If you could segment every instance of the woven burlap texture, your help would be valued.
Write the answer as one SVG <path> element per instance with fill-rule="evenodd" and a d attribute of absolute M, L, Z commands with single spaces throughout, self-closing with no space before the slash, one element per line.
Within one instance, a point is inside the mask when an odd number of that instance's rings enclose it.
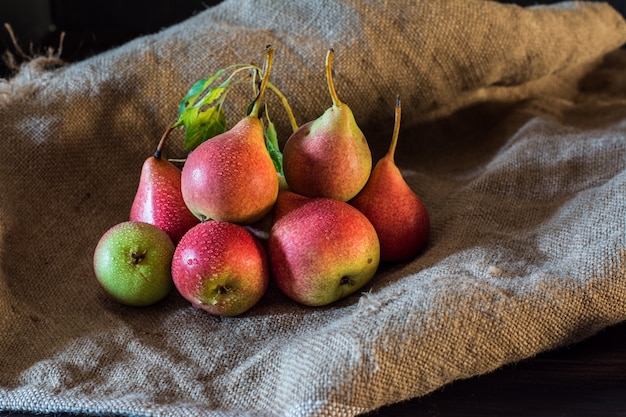
<path fill-rule="evenodd" d="M 0 86 L 0 410 L 134 414 L 141 416 L 350 416 L 428 393 L 455 380 L 483 374 L 508 364 L 582 339 L 626 318 L 626 78 L 626 60 L 619 48 L 626 40 L 626 24 L 620 15 L 605 3 L 583 2 L 531 8 L 475 0 L 415 1 L 226 1 L 181 23 L 72 65 L 51 67 L 44 57 L 25 64 L 20 72 Z M 176 117 L 179 102 L 194 81 L 232 63 L 262 62 L 266 43 L 277 51 L 271 80 L 288 96 L 299 124 L 317 117 L 330 105 L 323 65 L 327 49 L 333 46 L 336 89 L 343 101 L 350 105 L 377 159 L 390 143 L 395 95 L 400 94 L 404 110 L 396 159 L 410 185 L 423 200 L 431 213 L 432 231 L 427 248 L 412 262 L 383 266 L 364 292 L 323 308 L 306 308 L 290 301 L 272 286 L 258 305 L 238 318 L 218 318 L 193 308 L 176 293 L 151 308 L 129 308 L 113 302 L 99 289 L 92 271 L 92 253 L 103 231 L 128 217 L 143 160 L 152 153 L 161 134 Z M 231 93 L 226 112 L 232 122 L 241 117 L 250 98 L 247 89 Z M 184 157 L 181 131 L 176 130 L 166 146 L 166 157 Z M 290 130 L 284 113 L 274 102 L 272 114 L 284 142 Z"/>

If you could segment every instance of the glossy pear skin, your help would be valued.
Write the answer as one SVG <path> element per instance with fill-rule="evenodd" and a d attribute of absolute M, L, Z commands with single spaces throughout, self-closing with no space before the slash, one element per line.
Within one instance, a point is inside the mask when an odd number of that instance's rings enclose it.
<path fill-rule="evenodd" d="M 240 315 L 254 306 L 262 297 L 267 289 L 269 281 L 269 267 L 265 248 L 243 227 L 229 222 L 207 221 L 196 226 L 187 233 L 176 248 L 172 262 L 172 279 L 179 293 L 194 306 L 214 315 L 227 316 Z"/>
<path fill-rule="evenodd" d="M 430 226 L 429 216 L 426 208 L 421 200 L 408 185 L 391 157 L 385 156 L 376 165 L 366 186 L 350 203 L 365 215 L 375 227 L 380 241 L 381 261 L 389 262 L 409 260 L 417 255 L 427 243 Z"/>
<path fill-rule="evenodd" d="M 284 190 L 279 192 L 279 195 L 275 204 L 273 208 L 272 217 L 273 224 L 290 212 L 311 201 L 311 198 L 295 193 L 289 190 Z"/>
<path fill-rule="evenodd" d="M 285 179 L 292 191 L 310 197 L 324 197 L 347 201 L 354 197 L 363 187 L 369 178 L 372 166 L 372 160 L 370 148 L 349 107 L 342 103 L 331 107 L 319 118 L 303 125 L 291 135 L 285 144 L 283 152 L 283 159 Z"/>
<path fill-rule="evenodd" d="M 160 157 L 150 156 L 144 161 L 137 190 L 131 207 L 129 220 L 149 223 L 154 225 L 166 232 L 172 240 L 176 244 L 188 230 L 200 221 L 190 212 L 184 202 L 181 191 L 181 170 L 170 162 Z"/>
<path fill-rule="evenodd" d="M 157 303 L 166 297 L 173 287 L 170 269 L 175 246 L 167 233 L 152 224 L 134 221 L 125 221 L 111 227 L 102 235 L 94 251 L 93 262 L 94 273 L 98 281 L 107 294 L 120 303 L 131 306 L 147 306 Z"/>
<path fill-rule="evenodd" d="M 327 198 L 312 198 L 305 201 L 289 192 L 281 192 L 277 204 L 281 214 L 271 229 L 268 241 L 268 251 L 272 275 L 279 289 L 290 298 L 299 303 L 310 306 L 319 306 L 326 305 L 348 296 L 363 287 L 376 273 L 380 258 L 379 242 L 374 228 L 365 216 L 347 203 Z M 283 203 L 283 199 L 292 199 Z"/>
<path fill-rule="evenodd" d="M 277 198 L 279 184 L 277 174 L 265 144 L 262 123 L 257 117 L 247 116 L 235 125 L 232 129 L 204 142 L 189 154 L 182 171 L 181 184 L 183 199 L 193 214 L 201 220 L 211 219 L 241 224 L 251 224 L 259 220 L 270 211 Z"/>
<path fill-rule="evenodd" d="M 427 243 L 430 230 L 430 219 L 426 208 L 420 199 L 408 185 L 397 166 L 394 158 L 400 130 L 401 112 L 401 105 L 399 95 L 396 99 L 394 129 L 388 151 L 375 166 L 367 183 L 363 189 L 350 203 L 365 215 L 375 227 L 380 241 L 382 262 L 389 262 L 409 260 L 417 255 Z"/>

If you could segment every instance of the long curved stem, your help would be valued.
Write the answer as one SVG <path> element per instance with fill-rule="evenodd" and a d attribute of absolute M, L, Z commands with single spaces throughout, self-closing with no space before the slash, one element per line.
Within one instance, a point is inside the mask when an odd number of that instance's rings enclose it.
<path fill-rule="evenodd" d="M 221 95 L 217 102 L 217 107 L 222 107 L 224 103 L 227 96 L 231 89 L 245 81 L 246 80 L 236 80 L 231 82 L 230 82 L 224 87 L 224 91 Z"/>
<path fill-rule="evenodd" d="M 279 89 L 270 82 L 267 83 L 267 88 L 271 90 L 278 97 L 287 113 L 293 132 L 294 132 L 298 129 L 298 125 L 295 119 L 295 117 L 286 97 L 282 93 Z"/>
<path fill-rule="evenodd" d="M 250 114 L 252 116 L 258 117 L 265 91 L 269 78 L 273 61 L 274 50 L 271 45 L 266 45 L 266 59 L 263 76 L 259 89 L 259 93 L 255 101 L 254 105 Z"/>
<path fill-rule="evenodd" d="M 269 81 L 267 81 L 266 88 L 273 92 L 277 96 L 284 108 L 287 113 L 293 133 L 299 128 L 297 123 L 292 109 L 288 102 L 286 96 L 273 84 Z M 256 78 L 257 73 L 262 72 L 262 69 L 254 65 L 250 67 L 255 70 L 254 78 Z M 256 80 L 254 80 L 252 85 L 256 85 Z M 255 93 L 258 94 L 258 92 Z"/>
<path fill-rule="evenodd" d="M 394 124 L 394 128 L 391 142 L 389 148 L 387 152 L 387 157 L 394 161 L 395 151 L 397 144 L 400 129 L 401 113 L 401 103 L 400 98 L 398 95 L 396 98 L 396 102 L 394 116 L 395 114 Z"/>
<path fill-rule="evenodd" d="M 239 67 L 231 73 L 221 85 L 225 86 L 229 85 L 232 79 L 240 72 L 246 70 L 254 69 L 258 68 L 255 65 L 251 64 L 240 64 L 236 65 L 232 65 L 227 68 L 231 68 Z"/>
<path fill-rule="evenodd" d="M 332 60 L 334 53 L 334 49 L 330 48 L 327 53 L 326 57 L 325 66 L 327 82 L 330 94 L 333 104 L 335 107 L 339 106 L 343 104 L 340 100 L 335 90 L 332 72 Z"/>

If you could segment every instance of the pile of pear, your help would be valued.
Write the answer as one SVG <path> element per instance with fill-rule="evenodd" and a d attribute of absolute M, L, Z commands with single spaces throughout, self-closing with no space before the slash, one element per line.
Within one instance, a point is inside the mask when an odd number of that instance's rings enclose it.
<path fill-rule="evenodd" d="M 428 242 L 430 223 L 426 207 L 406 182 L 393 160 L 400 129 L 400 102 L 397 98 L 392 139 L 387 153 L 373 166 L 369 145 L 350 108 L 339 99 L 333 83 L 332 68 L 333 48 L 327 51 L 325 66 L 327 85 L 333 103 L 321 116 L 296 128 L 285 143 L 282 151 L 283 173 L 278 173 L 265 144 L 263 123 L 259 115 L 272 65 L 272 51 L 270 46 L 258 94 L 249 114 L 228 130 L 202 143 L 188 154 L 181 169 L 161 156 L 161 149 L 167 132 L 160 141 L 156 152 L 145 160 L 128 222 L 149 224 L 166 233 L 173 245 L 173 254 L 160 256 L 170 269 L 173 287 L 192 305 L 214 315 L 237 316 L 249 310 L 262 299 L 271 282 L 290 299 L 305 306 L 324 306 L 344 298 L 363 288 L 375 275 L 382 262 L 406 262 L 417 256 Z M 138 267 L 142 260 L 129 249 L 126 262 Z M 107 286 L 95 273 L 106 291 Z"/>

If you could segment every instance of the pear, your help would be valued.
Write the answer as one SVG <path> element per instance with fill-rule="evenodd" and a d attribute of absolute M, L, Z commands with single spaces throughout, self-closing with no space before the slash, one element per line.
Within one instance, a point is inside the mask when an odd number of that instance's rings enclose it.
<path fill-rule="evenodd" d="M 290 190 L 283 190 L 280 191 L 272 213 L 272 225 L 274 224 L 288 213 L 301 206 L 305 204 L 311 200 L 311 198 L 295 193 Z"/>
<path fill-rule="evenodd" d="M 349 106 L 340 101 L 334 87 L 332 73 L 332 59 L 334 52 L 331 47 L 326 56 L 326 78 L 333 104 L 318 118 L 302 125 L 287 139 L 283 151 L 283 159 L 285 179 L 291 190 L 304 196 L 333 198 L 345 202 L 354 197 L 362 188 L 368 180 L 372 166 L 371 151 L 364 135 L 359 127 Z"/>
<path fill-rule="evenodd" d="M 413 190 L 409 187 L 397 166 L 394 158 L 399 134 L 401 113 L 400 99 L 398 97 L 395 109 L 395 119 L 393 135 L 388 151 L 376 164 L 367 183 L 357 196 L 349 202 L 366 216 L 374 226 L 379 237 L 382 262 L 404 261 L 415 257 L 427 243 L 430 226 L 429 215 L 425 206 Z"/>
<path fill-rule="evenodd" d="M 131 207 L 129 220 L 149 223 L 166 232 L 174 243 L 178 243 L 184 234 L 191 228 L 196 225 L 199 221 L 189 210 L 183 200 L 181 189 L 181 170 L 166 159 L 162 158 L 162 147 L 172 128 L 168 128 L 160 141 L 154 154 L 148 157 L 143 163 L 138 187 Z"/>
<path fill-rule="evenodd" d="M 378 268 L 380 257 L 379 243 L 375 229 L 366 217 L 348 203 L 329 198 L 311 198 L 288 191 L 284 191 L 279 194 L 275 208 L 275 222 L 271 228 L 267 245 L 271 274 L 278 288 L 291 299 L 301 304 L 311 306 L 323 306 L 347 297 L 366 285 L 374 276 Z"/>
<path fill-rule="evenodd" d="M 164 299 L 174 287 L 171 274 L 171 265 L 175 247 L 167 233 L 155 225 L 136 221 L 124 221 L 109 228 L 101 237 L 96 246 L 93 257 L 93 268 L 97 280 L 107 295 L 119 302 L 126 305 L 139 307 L 152 305 Z"/>
<path fill-rule="evenodd" d="M 204 221 L 209 219 L 230 222 L 243 225 L 255 223 L 269 213 L 278 195 L 279 181 L 275 168 L 265 143 L 263 124 L 259 117 L 259 111 L 270 73 L 274 49 L 268 45 L 265 69 L 258 94 L 249 115 L 242 119 L 229 130 L 204 142 L 190 152 L 182 169 L 181 188 L 184 201 L 195 216 Z"/>
<path fill-rule="evenodd" d="M 179 293 L 194 306 L 214 315 L 225 316 L 234 316 L 242 314 L 252 308 L 265 294 L 269 281 L 269 267 L 265 250 L 259 241 L 243 226 L 227 222 L 208 221 L 199 224 L 190 230 L 176 247 L 171 261 L 172 280 Z"/>

